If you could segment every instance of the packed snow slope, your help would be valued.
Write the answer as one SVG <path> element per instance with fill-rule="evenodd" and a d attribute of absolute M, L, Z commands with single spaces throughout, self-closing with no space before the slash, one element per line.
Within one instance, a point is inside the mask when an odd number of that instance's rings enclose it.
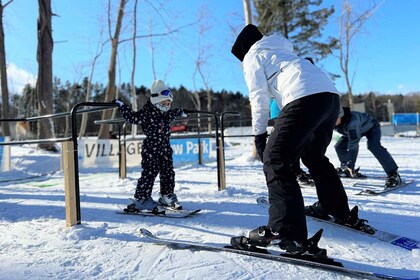
<path fill-rule="evenodd" d="M 133 195 L 141 167 L 129 169 L 128 178 L 119 180 L 117 168 L 80 169 L 81 216 L 82 224 L 66 229 L 65 222 L 64 181 L 59 155 L 42 152 L 31 146 L 12 146 L 13 171 L 2 172 L 0 176 L 0 279 L 343 279 L 351 278 L 318 270 L 228 253 L 184 250 L 176 250 L 148 242 L 139 235 L 138 228 L 145 228 L 163 238 L 173 238 L 216 245 L 228 244 L 231 236 L 247 235 L 250 230 L 267 223 L 268 215 L 266 209 L 256 204 L 256 197 L 268 194 L 261 163 L 252 158 L 252 138 L 231 138 L 226 146 L 226 171 L 227 189 L 218 192 L 217 181 L 217 166 L 214 160 L 201 165 L 195 163 L 176 166 L 176 193 L 185 209 L 203 209 L 200 213 L 192 217 L 180 219 L 118 215 L 114 211 L 125 206 Z M 420 138 L 401 138 L 383 137 L 383 144 L 394 157 L 400 168 L 402 178 L 415 180 L 411 185 L 383 195 L 373 197 L 356 195 L 363 187 L 353 187 L 354 180 L 342 179 L 348 195 L 350 206 L 359 205 L 360 217 L 368 220 L 371 225 L 381 230 L 420 240 Z M 307 219 L 310 235 L 321 228 L 325 230 L 319 246 L 326 248 L 330 257 L 336 258 L 352 268 L 371 270 L 380 273 L 420 277 L 420 250 L 409 251 L 361 234 Z M 379 164 L 366 148 L 366 142 L 362 140 L 357 165 L 361 167 L 361 172 L 372 177 L 385 175 Z M 317 199 L 315 188 L 301 188 L 306 204 L 313 204 Z M 326 154 L 334 165 L 338 165 L 338 160 L 331 144 Z M 153 198 L 158 199 L 158 183 L 154 187 Z M 384 182 L 382 178 L 365 180 L 373 183 Z"/>

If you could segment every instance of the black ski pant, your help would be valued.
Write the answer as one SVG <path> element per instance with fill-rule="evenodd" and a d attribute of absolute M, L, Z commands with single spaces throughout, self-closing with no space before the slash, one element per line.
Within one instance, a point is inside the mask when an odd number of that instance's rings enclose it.
<path fill-rule="evenodd" d="M 332 215 L 341 218 L 348 216 L 349 210 L 347 196 L 341 181 L 334 167 L 325 155 L 326 150 L 332 138 L 332 134 L 339 111 L 339 95 L 331 93 L 318 93 L 298 99 L 286 105 L 275 122 L 273 130 L 270 135 L 264 153 L 264 171 L 268 188 L 270 206 L 268 226 L 279 233 L 279 238 L 286 238 L 290 240 L 303 241 L 307 240 L 307 232 L 306 219 L 304 211 L 304 203 L 302 194 L 291 166 L 300 156 L 303 163 L 308 169 L 314 181 L 319 201 L 325 210 Z"/>
<path fill-rule="evenodd" d="M 174 192 L 175 184 L 175 174 L 173 164 L 172 150 L 169 143 L 153 142 L 150 141 L 143 144 L 141 153 L 142 157 L 141 163 L 142 167 L 141 177 L 138 179 L 137 186 L 134 196 L 137 199 L 143 199 L 151 197 L 155 180 L 158 175 L 160 180 L 160 192 L 163 196 Z"/>

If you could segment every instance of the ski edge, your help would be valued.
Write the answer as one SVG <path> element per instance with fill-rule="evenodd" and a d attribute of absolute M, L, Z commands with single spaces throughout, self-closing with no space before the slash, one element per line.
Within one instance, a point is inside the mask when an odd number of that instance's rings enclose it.
<path fill-rule="evenodd" d="M 383 241 L 399 247 L 407 250 L 420 249 L 420 241 L 414 239 L 383 231 L 376 229 L 376 232 L 373 234 L 371 234 L 364 232 L 348 227 L 335 223 L 330 220 L 325 220 L 310 216 L 307 216 L 317 221 L 322 222 L 341 228 L 355 232 L 361 234 L 372 237 L 381 241 Z M 264 207 L 269 207 L 269 202 L 267 197 L 261 196 L 256 199 L 258 204 Z"/>
<path fill-rule="evenodd" d="M 371 271 L 354 269 L 347 267 L 332 265 L 290 257 L 283 255 L 276 255 L 269 253 L 268 254 L 231 248 L 227 247 L 221 247 L 210 245 L 202 244 L 186 241 L 179 241 L 171 239 L 163 239 L 155 235 L 145 228 L 140 228 L 139 231 L 141 235 L 149 240 L 151 240 L 158 245 L 174 246 L 178 245 L 177 249 L 186 249 L 195 248 L 201 250 L 205 250 L 217 252 L 226 252 L 233 253 L 275 261 L 287 263 L 291 265 L 295 265 L 315 269 L 321 269 L 328 272 L 341 274 L 343 275 L 361 277 L 371 279 L 414 280 L 418 280 L 418 278 L 396 276 L 373 272 Z"/>

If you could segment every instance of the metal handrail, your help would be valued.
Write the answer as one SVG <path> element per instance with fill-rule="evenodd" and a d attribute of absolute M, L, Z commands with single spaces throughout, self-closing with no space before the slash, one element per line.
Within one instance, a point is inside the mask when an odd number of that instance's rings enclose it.
<path fill-rule="evenodd" d="M 61 113 L 57 113 L 39 116 L 25 118 L 9 119 L 0 119 L 0 122 L 4 122 L 2 121 L 9 122 L 28 121 L 32 121 L 41 119 L 50 118 L 55 118 L 69 116 L 71 115 L 71 112 L 59 112 Z M 109 109 L 109 106 L 105 106 L 101 108 L 90 109 L 86 109 L 78 111 L 77 113 L 81 114 L 82 113 L 92 112 L 99 111 L 106 109 Z M 102 104 L 111 104 L 109 103 L 99 103 Z M 89 103 L 96 103 L 94 102 L 86 102 Z"/>
<path fill-rule="evenodd" d="M 78 109 L 83 106 L 88 106 L 97 107 L 102 106 L 101 108 L 97 108 L 96 112 L 97 111 L 117 107 L 119 106 L 115 103 L 93 102 L 82 102 L 74 105 L 70 112 L 71 118 L 71 128 L 72 136 L 71 138 L 73 142 L 74 146 L 74 154 L 75 184 L 76 208 L 76 223 L 79 224 L 81 223 L 80 199 L 79 173 L 78 160 L 78 155 L 77 132 L 77 117 L 76 119 Z"/>
<path fill-rule="evenodd" d="M 18 141 L 0 142 L 0 146 L 15 145 L 32 144 L 51 143 L 59 142 L 63 142 L 71 140 L 71 137 L 66 137 L 68 138 L 58 138 L 40 139 L 32 140 Z"/>
<path fill-rule="evenodd" d="M 75 141 L 74 140 L 73 136 L 71 137 L 58 138 L 40 139 L 28 140 L 22 141 L 18 141 L 0 142 L 0 146 L 14 145 L 33 144 L 49 143 L 56 142 L 63 142 L 71 140 Z M 62 117 L 69 116 L 73 113 L 71 112 L 60 112 L 62 113 L 57 113 L 39 116 L 26 118 L 8 119 L 0 119 L 0 122 L 9 122 L 30 121 L 39 120 L 49 118 L 49 119 Z M 100 108 L 93 108 L 81 110 L 76 113 L 81 114 L 83 113 L 100 111 L 106 109 L 110 109 L 111 106 L 107 105 L 112 104 L 112 108 L 118 106 L 112 103 L 103 103 L 87 102 L 84 104 L 102 104 Z M 87 106 L 96 106 L 94 105 L 84 105 Z"/>
<path fill-rule="evenodd" d="M 71 137 L 65 138 L 57 138 L 14 142 L 0 143 L 0 145 L 6 144 L 9 145 L 13 144 L 34 143 L 72 141 L 73 143 L 74 177 L 76 213 L 76 223 L 81 224 L 80 197 L 79 170 L 78 161 L 77 124 L 77 114 L 82 113 L 98 111 L 118 107 L 118 105 L 114 103 L 94 102 L 83 102 L 74 105 L 70 112 L 53 114 L 35 117 L 20 119 L 0 119 L 0 121 L 29 121 L 48 118 L 53 118 L 71 115 Z M 190 111 L 190 113 L 194 113 L 213 116 L 215 123 L 216 153 L 218 170 L 220 170 L 224 159 L 220 149 L 223 149 L 223 139 L 224 135 L 222 130 L 222 139 L 219 135 L 219 120 L 216 114 L 212 112 L 202 111 Z M 225 189 L 222 185 L 222 179 L 221 174 L 218 173 L 218 186 L 219 190 Z M 223 126 L 223 120 L 225 115 L 230 114 L 239 114 L 236 112 L 226 112 L 221 115 L 222 128 Z M 79 110 L 79 108 L 84 106 L 100 107 L 99 108 L 91 109 Z M 126 121 L 123 125 L 124 131 L 124 141 L 126 141 L 125 136 L 125 131 Z M 98 124 L 109 122 L 110 121 L 97 121 Z M 121 120 L 115 120 L 115 123 L 121 123 Z M 120 127 L 119 125 L 119 134 L 121 134 Z"/>
<path fill-rule="evenodd" d="M 222 142 L 224 143 L 224 116 L 227 115 L 240 115 L 238 116 L 242 115 L 238 112 L 223 112 L 221 115 L 221 132 Z"/>

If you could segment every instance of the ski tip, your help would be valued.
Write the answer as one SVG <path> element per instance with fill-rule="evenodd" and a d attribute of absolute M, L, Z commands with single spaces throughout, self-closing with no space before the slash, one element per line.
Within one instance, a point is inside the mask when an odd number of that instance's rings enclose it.
<path fill-rule="evenodd" d="M 153 236 L 153 234 L 151 232 L 144 228 L 140 228 L 139 230 L 142 235 L 147 236 Z"/>
<path fill-rule="evenodd" d="M 262 204 L 269 204 L 269 202 L 268 198 L 264 196 L 261 196 L 257 198 L 257 203 Z"/>
<path fill-rule="evenodd" d="M 373 195 L 377 195 L 378 193 L 372 190 L 364 190 L 359 193 L 356 194 L 359 195 L 366 195 L 370 196 Z"/>

